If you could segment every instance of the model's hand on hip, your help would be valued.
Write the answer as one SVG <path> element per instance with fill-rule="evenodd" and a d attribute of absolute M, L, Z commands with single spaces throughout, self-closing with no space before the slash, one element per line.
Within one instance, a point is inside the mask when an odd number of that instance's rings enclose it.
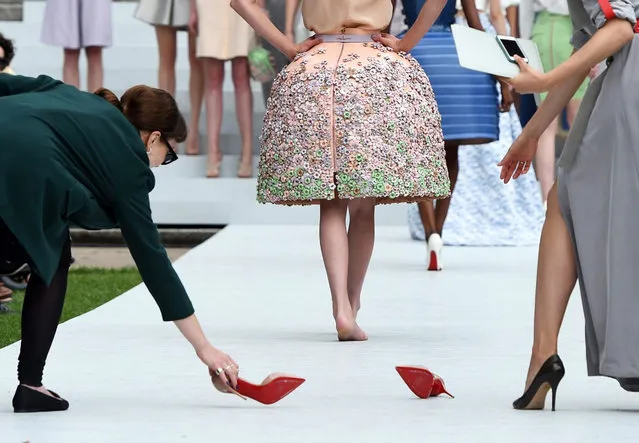
<path fill-rule="evenodd" d="M 379 34 L 375 34 L 372 36 L 373 40 L 382 44 L 383 45 L 392 49 L 396 52 L 409 52 L 402 48 L 402 40 L 390 34 L 384 33 Z"/>
<path fill-rule="evenodd" d="M 301 53 L 305 53 L 318 44 L 322 43 L 322 40 L 314 35 L 298 44 L 293 45 L 294 50 L 287 55 L 292 61 L 296 56 Z"/>
<path fill-rule="evenodd" d="M 537 71 L 531 67 L 521 58 L 515 55 L 515 59 L 520 69 L 520 73 L 512 78 L 499 78 L 514 88 L 518 93 L 537 93 L 546 92 L 550 89 L 547 74 L 542 73 Z"/>
<path fill-rule="evenodd" d="M 220 391 L 226 393 L 232 392 L 228 387 L 235 389 L 237 385 L 237 380 L 239 372 L 239 367 L 235 361 L 229 356 L 223 352 L 210 345 L 197 351 L 197 354 L 200 359 L 209 369 L 209 373 L 212 378 L 214 386 Z"/>
<path fill-rule="evenodd" d="M 523 132 L 515 141 L 500 163 L 497 166 L 501 167 L 500 179 L 507 183 L 512 179 L 517 179 L 520 175 L 525 174 L 529 171 L 533 159 L 536 153 L 539 139 L 533 138 Z"/>

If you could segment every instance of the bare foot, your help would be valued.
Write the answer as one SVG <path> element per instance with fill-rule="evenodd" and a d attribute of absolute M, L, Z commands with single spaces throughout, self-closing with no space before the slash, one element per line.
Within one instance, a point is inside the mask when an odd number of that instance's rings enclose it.
<path fill-rule="evenodd" d="M 23 386 L 27 387 L 28 388 L 39 392 L 46 395 L 50 396 L 50 397 L 58 399 L 57 397 L 56 397 L 48 390 L 43 386 L 37 387 L 35 387 L 23 384 Z"/>
<path fill-rule="evenodd" d="M 366 334 L 359 326 L 354 320 L 350 320 L 339 315 L 336 319 L 336 326 L 338 333 L 338 341 L 364 341 L 368 339 Z"/>

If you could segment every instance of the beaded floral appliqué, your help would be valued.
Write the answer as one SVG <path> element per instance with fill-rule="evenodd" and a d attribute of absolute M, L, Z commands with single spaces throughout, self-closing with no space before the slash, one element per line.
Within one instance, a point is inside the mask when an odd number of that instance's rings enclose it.
<path fill-rule="evenodd" d="M 313 51 L 300 55 L 276 77 L 268 104 L 262 132 L 258 182 L 258 201 L 263 203 L 308 204 L 322 199 L 376 197 L 383 203 L 447 197 L 451 188 L 446 167 L 440 116 L 429 80 L 418 63 L 407 54 L 398 54 L 378 43 L 344 44 L 344 50 L 337 57 L 324 45 Z"/>

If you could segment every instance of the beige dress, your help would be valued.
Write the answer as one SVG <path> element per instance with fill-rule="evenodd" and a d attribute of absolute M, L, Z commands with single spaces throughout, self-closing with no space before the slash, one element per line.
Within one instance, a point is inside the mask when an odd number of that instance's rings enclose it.
<path fill-rule="evenodd" d="M 196 52 L 198 58 L 213 58 L 221 60 L 228 60 L 239 57 L 246 57 L 256 44 L 256 34 L 249 24 L 231 8 L 229 0 L 197 0 L 198 26 L 198 34 Z"/>
<path fill-rule="evenodd" d="M 371 35 L 386 28 L 392 19 L 392 0 L 308 0 L 303 2 L 302 12 L 306 28 L 320 34 L 358 34 L 350 38 L 359 41 L 344 42 L 345 35 L 335 36 L 330 43 L 326 37 L 323 43 L 302 54 L 283 69 L 274 82 L 267 108 L 262 131 L 258 183 L 258 202 L 288 205 L 307 205 L 333 199 L 373 198 L 377 204 L 408 202 L 445 198 L 450 194 L 450 183 L 446 165 L 441 119 L 429 80 L 420 65 L 410 55 L 397 53 L 371 40 Z"/>

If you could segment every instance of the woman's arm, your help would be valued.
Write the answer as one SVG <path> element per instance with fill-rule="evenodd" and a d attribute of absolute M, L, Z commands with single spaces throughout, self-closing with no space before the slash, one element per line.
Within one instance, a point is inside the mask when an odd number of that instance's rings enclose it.
<path fill-rule="evenodd" d="M 295 41 L 295 19 L 296 19 L 300 4 L 300 0 L 286 0 L 286 8 L 285 12 L 286 16 L 285 35 L 294 43 Z"/>
<path fill-rule="evenodd" d="M 236 364 L 228 355 L 213 347 L 207 339 L 194 312 L 192 304 L 161 243 L 157 229 L 152 219 L 148 193 L 143 191 L 135 192 L 136 189 L 146 189 L 146 183 L 142 183 L 127 189 L 124 197 L 115 204 L 114 211 L 123 236 L 145 284 L 156 302 L 165 321 L 172 321 L 192 346 L 199 358 L 212 372 L 221 367 L 224 371 L 215 382 L 222 382 L 215 385 L 217 389 L 226 392 L 227 381 L 232 388 L 236 386 L 238 369 Z"/>
<path fill-rule="evenodd" d="M 513 37 L 520 38 L 519 23 L 519 5 L 511 5 L 506 8 L 506 17 L 511 29 L 511 34 Z"/>
<path fill-rule="evenodd" d="M 563 83 L 552 88 L 545 99 L 542 104 L 531 119 L 522 130 L 522 137 L 526 137 L 534 139 L 538 139 L 549 126 L 552 122 L 563 110 L 567 105 L 588 75 L 591 69 L 584 69 L 570 77 Z"/>
<path fill-rule="evenodd" d="M 574 53 L 570 58 L 548 73 L 540 73 L 532 69 L 522 60 L 517 58 L 521 73 L 511 79 L 504 80 L 510 84 L 518 91 L 522 93 L 530 93 L 545 92 L 565 83 L 571 78 L 579 75 L 583 72 L 589 72 L 591 68 L 616 53 L 634 37 L 633 27 L 628 20 L 615 18 L 606 22 L 583 47 Z"/>
<path fill-rule="evenodd" d="M 551 71 L 547 75 L 547 85 L 548 89 L 563 83 L 572 76 L 584 70 L 588 71 L 594 66 L 616 53 L 624 46 L 631 41 L 634 35 L 633 26 L 626 20 L 616 18 L 609 21 L 599 30 L 594 35 L 585 45 L 566 61 Z"/>
<path fill-rule="evenodd" d="M 496 31 L 498 35 L 508 35 L 506 23 L 506 18 L 503 12 L 501 0 L 489 0 L 489 15 L 490 21 Z"/>
<path fill-rule="evenodd" d="M 289 40 L 271 21 L 266 14 L 255 0 L 230 0 L 231 7 L 259 34 L 271 43 L 272 45 L 290 58 L 293 58 L 299 51 L 298 46 Z"/>
<path fill-rule="evenodd" d="M 481 23 L 475 0 L 461 0 L 462 6 L 464 13 L 465 17 L 469 27 L 482 31 L 485 31 Z"/>
<path fill-rule="evenodd" d="M 428 0 L 423 6 L 415 22 L 406 33 L 399 43 L 399 50 L 406 52 L 410 52 L 421 40 L 431 27 L 440 14 L 447 2 L 447 0 Z"/>
<path fill-rule="evenodd" d="M 114 205 L 114 213 L 128 248 L 144 282 L 159 308 L 164 321 L 173 321 L 185 319 L 194 313 L 194 309 L 184 287 L 179 279 L 165 250 L 161 243 L 158 231 L 152 217 L 145 179 L 141 176 L 140 183 L 134 183 Z"/>

